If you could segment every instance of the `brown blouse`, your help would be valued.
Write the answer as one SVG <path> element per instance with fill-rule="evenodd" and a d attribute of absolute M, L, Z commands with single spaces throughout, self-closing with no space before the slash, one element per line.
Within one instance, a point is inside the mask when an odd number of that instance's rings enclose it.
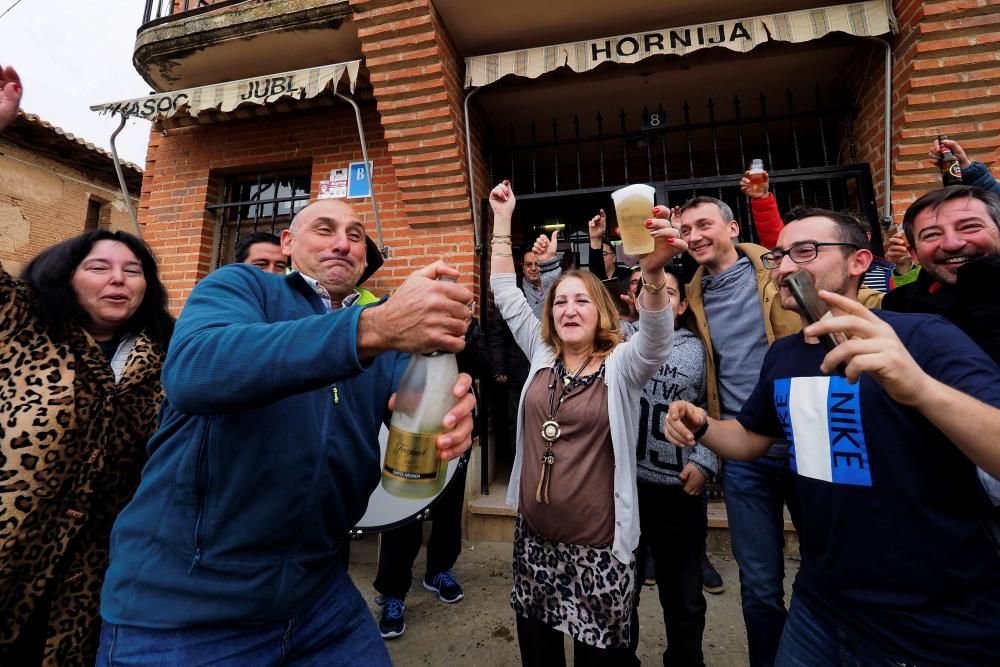
<path fill-rule="evenodd" d="M 556 376 L 551 368 L 545 368 L 536 373 L 529 386 L 523 408 L 523 453 L 519 505 L 519 511 L 532 530 L 546 539 L 561 543 L 592 546 L 612 544 L 614 537 L 614 496 L 613 483 L 614 461 L 608 413 L 607 383 L 600 377 L 586 385 L 576 387 L 563 402 L 555 417 L 561 428 L 561 435 L 552 445 L 554 461 L 550 469 L 549 504 L 538 502 L 535 498 L 542 469 L 541 459 L 547 444 L 541 435 L 542 424 L 549 418 L 550 400 L 549 386 Z M 555 389 L 557 403 L 561 393 L 558 385 Z"/>

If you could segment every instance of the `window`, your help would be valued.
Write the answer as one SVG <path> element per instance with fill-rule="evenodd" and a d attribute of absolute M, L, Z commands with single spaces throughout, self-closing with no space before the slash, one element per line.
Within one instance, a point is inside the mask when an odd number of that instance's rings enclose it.
<path fill-rule="evenodd" d="M 268 232 L 278 235 L 289 226 L 292 217 L 309 203 L 310 171 L 308 166 L 294 169 L 260 170 L 252 174 L 233 175 L 227 178 L 224 185 L 222 203 L 207 207 L 218 214 L 221 225 L 217 257 L 219 266 L 233 262 L 235 245 L 241 237 L 254 232 Z"/>
<path fill-rule="evenodd" d="M 108 215 L 107 202 L 89 195 L 87 203 L 87 208 L 84 231 L 89 231 L 107 227 L 109 222 Z"/>

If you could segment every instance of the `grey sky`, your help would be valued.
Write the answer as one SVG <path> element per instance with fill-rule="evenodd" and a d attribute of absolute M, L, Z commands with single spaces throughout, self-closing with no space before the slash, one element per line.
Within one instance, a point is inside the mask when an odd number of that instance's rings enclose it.
<path fill-rule="evenodd" d="M 0 20 L 0 63 L 15 66 L 25 87 L 22 108 L 63 129 L 108 150 L 110 136 L 120 121 L 89 111 L 90 105 L 147 95 L 151 89 L 132 67 L 132 56 L 136 32 L 140 24 L 145 3 L 141 0 L 100 0 L 96 2 L 80 2 L 76 0 L 23 0 Z M 117 141 L 119 156 L 143 167 L 150 124 L 144 120 L 130 119 Z M 16 1 L 0 0 L 0 14 Z"/>

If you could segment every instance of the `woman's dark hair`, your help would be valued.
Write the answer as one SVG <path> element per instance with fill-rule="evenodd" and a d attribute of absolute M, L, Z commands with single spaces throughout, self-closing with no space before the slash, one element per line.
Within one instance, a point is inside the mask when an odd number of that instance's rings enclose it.
<path fill-rule="evenodd" d="M 120 242 L 130 249 L 141 263 L 146 284 L 146 288 L 141 304 L 131 318 L 122 325 L 117 333 L 137 333 L 143 329 L 159 347 L 166 351 L 174 326 L 174 318 L 168 313 L 166 291 L 159 278 L 157 264 L 150 250 L 140 238 L 125 232 L 99 229 L 90 231 L 57 244 L 39 253 L 23 271 L 22 278 L 38 292 L 36 314 L 46 326 L 64 330 L 71 321 L 85 326 L 90 317 L 80 304 L 71 284 L 72 275 L 97 242 L 105 240 Z"/>

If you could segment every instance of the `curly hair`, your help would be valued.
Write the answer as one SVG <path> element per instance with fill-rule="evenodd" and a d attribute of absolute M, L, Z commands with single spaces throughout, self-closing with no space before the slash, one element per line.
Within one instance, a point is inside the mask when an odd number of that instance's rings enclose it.
<path fill-rule="evenodd" d="M 616 303 L 601 281 L 588 271 L 571 270 L 561 274 L 546 293 L 542 319 L 542 341 L 553 349 L 558 357 L 563 354 L 563 343 L 556 330 L 552 312 L 557 287 L 568 278 L 576 278 L 582 281 L 598 312 L 598 321 L 594 339 L 594 355 L 600 357 L 607 356 L 621 341 L 619 312 Z"/>

